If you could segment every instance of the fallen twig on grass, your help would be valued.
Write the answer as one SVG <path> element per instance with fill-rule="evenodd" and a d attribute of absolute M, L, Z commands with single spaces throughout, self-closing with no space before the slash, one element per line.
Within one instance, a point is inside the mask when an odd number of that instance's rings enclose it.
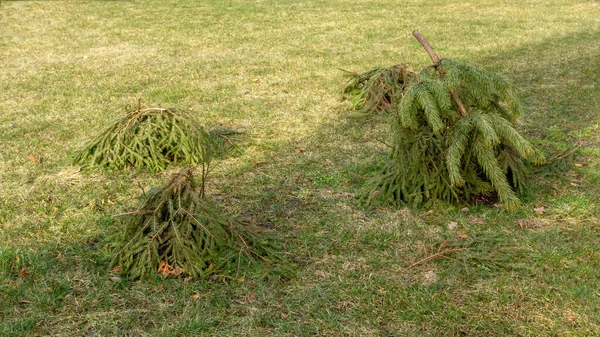
<path fill-rule="evenodd" d="M 561 152 L 546 161 L 551 162 L 555 160 L 560 160 L 565 158 L 573 153 L 583 145 L 583 140 L 579 139 L 576 145 L 572 148 L 570 148 Z"/>
<path fill-rule="evenodd" d="M 434 259 L 438 257 L 446 257 L 445 255 L 456 252 L 469 250 L 467 249 L 469 248 L 462 247 L 464 248 L 456 248 L 441 250 L 445 245 L 447 243 L 445 242 L 440 245 L 440 246 L 438 250 L 435 254 L 430 255 L 416 262 L 405 268 L 405 270 L 407 270 L 413 267 L 424 263 L 430 260 Z"/>
<path fill-rule="evenodd" d="M 366 176 L 362 175 L 352 172 L 350 172 L 350 174 L 361 179 L 365 180 L 370 179 Z"/>

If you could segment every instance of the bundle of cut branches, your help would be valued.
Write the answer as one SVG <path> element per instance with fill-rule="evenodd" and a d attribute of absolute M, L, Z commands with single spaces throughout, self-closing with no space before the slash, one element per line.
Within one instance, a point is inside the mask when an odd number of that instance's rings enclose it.
<path fill-rule="evenodd" d="M 520 203 L 515 191 L 524 188 L 528 163 L 541 164 L 546 159 L 514 129 L 514 124 L 522 113 L 522 109 L 508 82 L 500 77 L 466 63 L 461 63 L 446 59 L 440 60 L 420 32 L 412 32 L 431 57 L 435 64 L 396 82 L 395 88 L 402 88 L 401 92 L 392 96 L 392 101 L 382 98 L 377 102 L 370 102 L 371 106 L 392 105 L 398 115 L 392 124 L 392 150 L 389 161 L 381 173 L 371 179 L 365 196 L 369 203 L 376 201 L 398 205 L 406 204 L 417 206 L 435 200 L 457 203 L 467 202 L 478 196 L 496 194 L 507 209 L 513 209 Z M 378 72 L 373 72 L 373 77 L 379 77 Z M 357 93 L 357 99 L 364 97 Z"/>
<path fill-rule="evenodd" d="M 154 172 L 162 171 L 172 164 L 196 165 L 207 160 L 207 156 L 214 156 L 225 150 L 226 141 L 220 138 L 220 134 L 211 135 L 204 130 L 188 112 L 161 108 L 143 108 L 138 104 L 137 108 L 133 109 L 121 120 L 114 124 L 89 143 L 74 159 L 74 163 L 83 166 L 96 166 L 116 170 L 121 170 L 131 168 L 142 168 Z"/>
<path fill-rule="evenodd" d="M 142 198 L 139 208 L 134 212 L 125 213 L 127 228 L 117 248 L 113 266 L 119 266 L 122 273 L 134 279 L 159 274 L 163 276 L 183 276 L 197 278 L 215 274 L 231 274 L 258 260 L 269 263 L 276 263 L 282 259 L 273 246 L 265 240 L 259 240 L 247 227 L 227 216 L 219 209 L 215 203 L 204 197 L 204 187 L 205 179 L 195 180 L 193 168 L 186 168 L 173 175 L 166 185 L 152 190 Z"/>

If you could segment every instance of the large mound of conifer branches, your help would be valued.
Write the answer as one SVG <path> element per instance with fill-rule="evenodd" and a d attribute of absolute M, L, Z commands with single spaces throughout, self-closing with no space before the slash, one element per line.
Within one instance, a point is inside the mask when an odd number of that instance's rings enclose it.
<path fill-rule="evenodd" d="M 470 202 L 474 197 L 496 194 L 503 205 L 510 210 L 520 204 L 516 192 L 524 187 L 528 161 L 539 165 L 546 159 L 514 129 L 515 123 L 522 114 L 522 107 L 505 79 L 472 65 L 439 58 L 425 39 L 417 30 L 414 35 L 433 60 L 433 64 L 418 72 L 408 71 L 406 63 L 388 68 L 380 68 L 360 74 L 353 74 L 344 91 L 351 96 L 356 109 L 364 112 L 391 111 L 396 114 L 393 124 L 392 150 L 389 161 L 380 174 L 370 179 L 368 191 L 365 195 L 369 203 L 376 201 L 395 204 L 421 205 L 430 201 L 441 200 L 452 203 Z"/>

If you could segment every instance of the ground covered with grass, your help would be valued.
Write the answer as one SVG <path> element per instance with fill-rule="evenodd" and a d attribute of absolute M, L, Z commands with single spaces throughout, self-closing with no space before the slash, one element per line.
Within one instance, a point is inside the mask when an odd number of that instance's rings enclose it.
<path fill-rule="evenodd" d="M 93 335 L 148 336 L 212 335 L 227 336 L 594 336 L 600 334 L 600 196 L 600 4 L 596 1 L 432 1 L 304 1 L 3 1 L 0 6 L 0 290 L 0 336 L 88 336 Z M 402 53 L 416 70 L 429 63 L 428 57 L 410 34 L 418 28 L 442 56 L 472 63 L 508 77 L 525 104 L 525 116 L 518 129 L 551 160 L 537 171 L 519 209 L 509 214 L 499 206 L 433 205 L 424 209 L 371 209 L 362 207 L 356 196 L 363 178 L 378 169 L 389 150 L 382 143 L 389 135 L 389 116 L 358 116 L 341 96 L 345 70 L 358 71 L 402 62 Z M 123 229 L 115 215 L 134 206 L 141 188 L 160 184 L 166 176 L 135 172 L 108 173 L 71 166 L 73 155 L 102 130 L 125 115 L 126 108 L 139 98 L 151 105 L 193 111 L 204 125 L 239 130 L 249 135 L 238 154 L 219 163 L 211 179 L 211 192 L 227 209 L 277 237 L 286 255 L 299 266 L 292 280 L 260 277 L 260 271 L 228 279 L 128 281 L 110 268 L 111 235 Z M 439 258 L 426 259 L 450 249 Z"/>

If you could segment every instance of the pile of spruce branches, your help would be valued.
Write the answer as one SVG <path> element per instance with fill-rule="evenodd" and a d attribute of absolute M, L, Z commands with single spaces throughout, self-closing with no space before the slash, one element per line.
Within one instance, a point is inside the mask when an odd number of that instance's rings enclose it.
<path fill-rule="evenodd" d="M 523 109 L 507 81 L 501 77 L 469 64 L 446 59 L 440 59 L 420 33 L 416 30 L 413 34 L 432 58 L 433 64 L 417 72 L 408 70 L 406 63 L 388 68 L 380 68 L 362 73 L 352 74 L 344 92 L 351 96 L 356 109 L 363 112 L 393 112 L 391 154 L 388 162 L 380 173 L 369 180 L 365 197 L 368 203 L 372 202 L 417 206 L 437 200 L 453 203 L 471 202 L 475 197 L 497 194 L 499 201 L 511 210 L 520 203 L 516 193 L 525 187 L 529 163 L 540 164 L 546 160 L 528 141 L 515 130 L 515 124 L 522 115 Z"/>
<path fill-rule="evenodd" d="M 232 145 L 239 133 L 227 130 L 215 130 L 208 132 L 201 126 L 189 112 L 163 108 L 143 108 L 139 102 L 136 108 L 131 109 L 123 119 L 117 121 L 85 146 L 74 158 L 75 164 L 87 167 L 99 167 L 114 170 L 122 170 L 130 168 L 139 168 L 154 172 L 162 171 L 173 165 L 197 165 L 205 161 L 207 156 L 215 157 L 226 152 Z"/>
<path fill-rule="evenodd" d="M 200 278 L 215 274 L 222 275 L 238 275 L 245 268 L 258 261 L 272 265 L 281 265 L 283 260 L 275 247 L 264 238 L 260 240 L 250 229 L 249 225 L 225 214 L 214 201 L 205 196 L 206 170 L 202 170 L 199 178 L 195 177 L 196 168 L 186 168 L 172 175 L 165 185 L 153 189 L 141 198 L 138 209 L 125 214 L 125 230 L 116 249 L 113 265 L 119 267 L 123 273 L 134 279 L 147 277 L 158 274 L 165 276 L 182 276 Z M 284 273 L 284 277 L 290 276 Z"/>
<path fill-rule="evenodd" d="M 206 195 L 207 178 L 211 171 L 213 161 L 236 149 L 235 143 L 241 138 L 241 133 L 232 130 L 218 129 L 207 132 L 188 112 L 171 109 L 142 107 L 140 100 L 134 109 L 130 109 L 125 117 L 104 131 L 75 156 L 74 163 L 84 166 L 116 170 L 135 168 L 156 172 L 175 166 L 184 166 L 179 171 L 173 174 L 164 185 L 156 187 L 141 196 L 139 205 L 136 209 L 121 215 L 123 231 L 115 236 L 113 268 L 132 279 L 147 278 L 154 276 L 202 278 L 211 274 L 230 277 L 244 275 L 251 265 L 260 261 L 262 276 L 290 278 L 293 273 L 293 265 L 287 262 L 269 238 L 253 226 L 225 213 L 217 203 Z"/>

